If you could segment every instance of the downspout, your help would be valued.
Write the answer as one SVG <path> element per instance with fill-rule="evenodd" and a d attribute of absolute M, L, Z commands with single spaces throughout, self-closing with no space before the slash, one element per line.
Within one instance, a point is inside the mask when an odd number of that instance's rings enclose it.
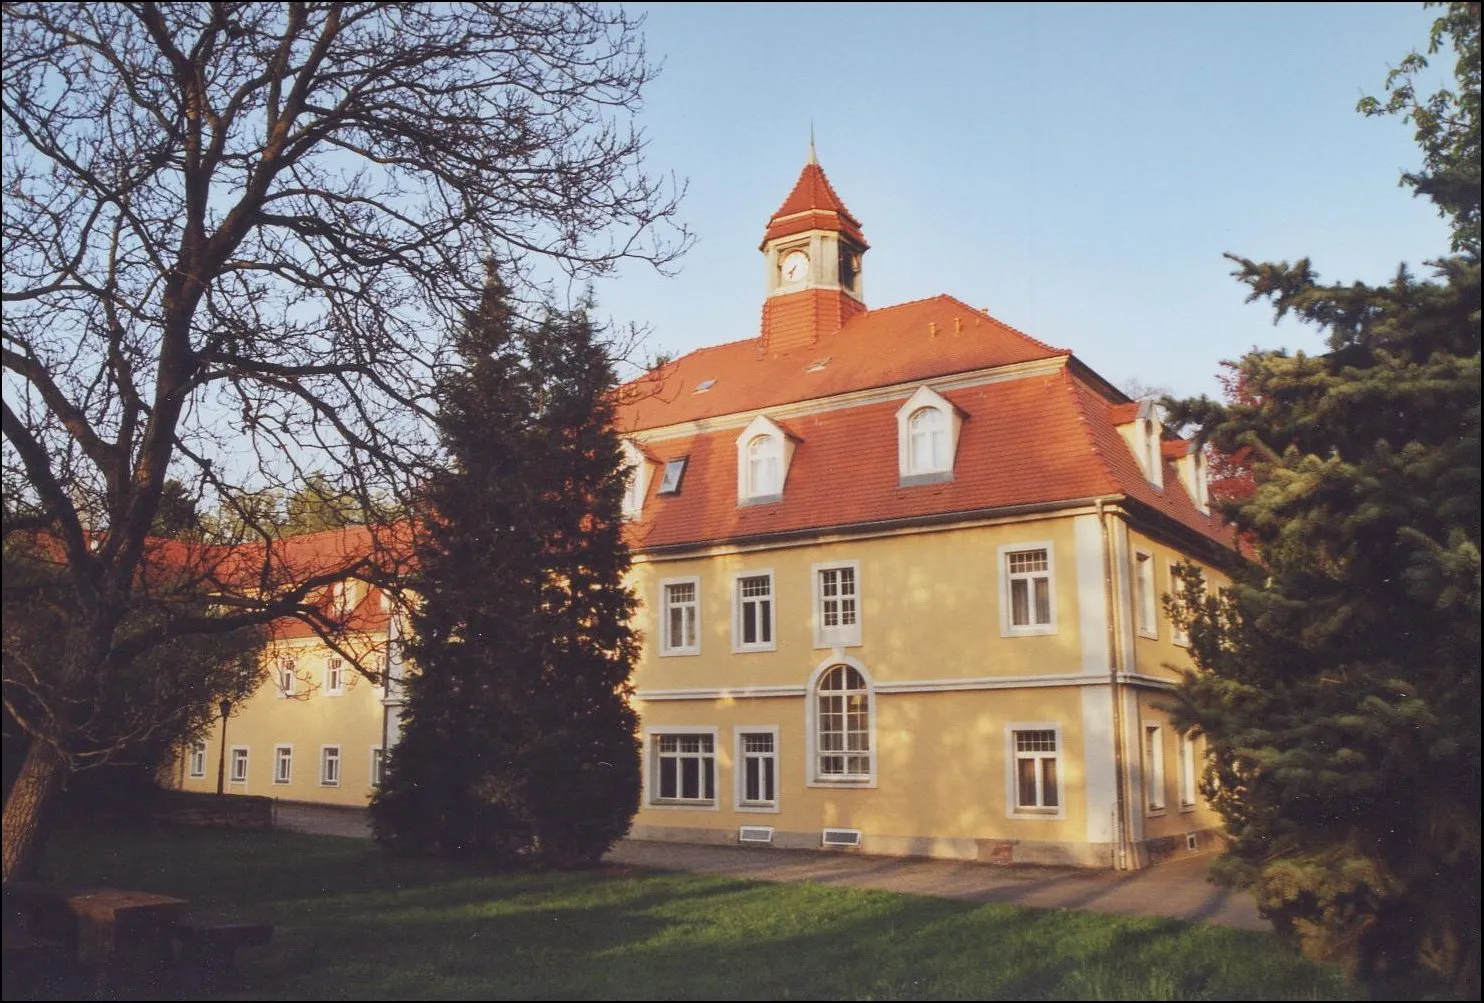
<path fill-rule="evenodd" d="M 1123 714 L 1119 676 L 1120 649 L 1117 634 L 1117 605 L 1112 563 L 1112 545 L 1103 498 L 1099 497 L 1095 501 L 1103 551 L 1105 603 L 1108 614 L 1106 618 L 1106 638 L 1109 655 L 1109 677 L 1111 697 L 1115 769 L 1115 794 L 1114 843 L 1112 865 L 1114 870 L 1129 870 L 1129 835 L 1131 825 L 1128 815 L 1128 805 Z"/>

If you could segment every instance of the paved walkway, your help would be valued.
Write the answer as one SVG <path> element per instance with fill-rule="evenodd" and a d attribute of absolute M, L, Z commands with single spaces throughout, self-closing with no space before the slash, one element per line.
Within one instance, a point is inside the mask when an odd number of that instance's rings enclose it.
<path fill-rule="evenodd" d="M 723 875 L 766 881 L 800 881 L 870 888 L 980 902 L 996 902 L 1040 908 L 1084 909 L 1116 914 L 1175 918 L 1264 931 L 1272 928 L 1258 916 L 1252 896 L 1213 885 L 1206 878 L 1212 855 L 1184 856 L 1138 872 L 1117 872 L 1071 868 L 1009 867 L 952 861 L 879 857 L 844 853 L 729 846 L 711 846 L 624 840 L 609 853 L 608 861 L 629 866 Z M 365 809 L 279 803 L 277 825 L 290 831 L 369 838 L 369 824 Z"/>

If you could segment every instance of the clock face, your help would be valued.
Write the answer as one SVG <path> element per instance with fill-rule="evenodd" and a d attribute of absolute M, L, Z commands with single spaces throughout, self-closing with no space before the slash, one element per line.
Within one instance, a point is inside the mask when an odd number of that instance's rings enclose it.
<path fill-rule="evenodd" d="M 807 274 L 809 259 L 807 253 L 796 250 L 790 252 L 784 256 L 781 266 L 781 274 L 784 281 L 791 283 L 803 281 Z"/>

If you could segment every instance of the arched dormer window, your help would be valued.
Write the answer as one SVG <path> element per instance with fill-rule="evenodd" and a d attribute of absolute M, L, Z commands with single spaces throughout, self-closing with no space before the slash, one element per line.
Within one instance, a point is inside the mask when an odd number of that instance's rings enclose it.
<path fill-rule="evenodd" d="M 897 412 L 899 455 L 899 476 L 902 486 L 930 483 L 938 483 L 952 479 L 958 441 L 964 414 L 956 406 L 928 387 L 919 388 Z"/>
<path fill-rule="evenodd" d="M 737 467 L 738 503 L 742 505 L 781 501 L 797 439 L 774 421 L 760 415 L 752 421 L 737 439 Z"/>

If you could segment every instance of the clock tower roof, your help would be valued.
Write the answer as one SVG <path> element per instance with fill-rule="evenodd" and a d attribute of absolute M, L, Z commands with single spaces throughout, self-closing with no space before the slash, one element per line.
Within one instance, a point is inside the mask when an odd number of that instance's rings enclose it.
<path fill-rule="evenodd" d="M 770 219 L 760 249 L 765 249 L 767 244 L 777 239 L 812 230 L 834 231 L 847 236 L 864 251 L 868 246 L 858 220 L 854 217 L 834 190 L 823 170 L 814 158 L 811 144 L 811 155 L 789 195 Z"/>

